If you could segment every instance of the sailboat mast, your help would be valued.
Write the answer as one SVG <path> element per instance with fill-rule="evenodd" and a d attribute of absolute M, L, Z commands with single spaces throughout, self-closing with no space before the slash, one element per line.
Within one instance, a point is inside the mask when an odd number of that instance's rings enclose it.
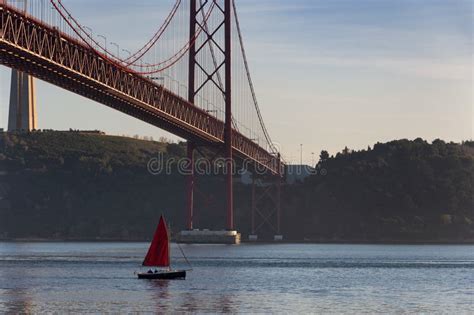
<path fill-rule="evenodd" d="M 171 252 L 170 235 L 170 230 L 167 226 L 168 243 L 168 258 L 169 264 L 168 269 L 171 270 Z"/>

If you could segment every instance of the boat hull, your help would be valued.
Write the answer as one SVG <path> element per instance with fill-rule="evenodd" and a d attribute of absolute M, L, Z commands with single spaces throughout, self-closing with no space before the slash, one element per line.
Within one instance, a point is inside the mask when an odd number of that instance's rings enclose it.
<path fill-rule="evenodd" d="M 138 273 L 138 278 L 141 279 L 147 279 L 151 280 L 156 279 L 185 279 L 186 277 L 186 271 L 184 270 L 177 270 L 175 271 L 162 271 L 155 273 Z"/>

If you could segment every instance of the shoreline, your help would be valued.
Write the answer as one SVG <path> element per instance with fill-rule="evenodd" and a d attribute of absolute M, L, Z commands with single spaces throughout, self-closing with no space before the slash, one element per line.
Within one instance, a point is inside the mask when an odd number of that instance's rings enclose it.
<path fill-rule="evenodd" d="M 462 241 L 456 240 L 428 240 L 419 241 L 415 240 L 411 241 L 392 240 L 372 241 L 348 240 L 340 240 L 336 241 L 332 240 L 310 241 L 287 240 L 285 241 L 273 241 L 269 240 L 253 241 L 243 240 L 241 244 L 254 244 L 258 245 L 271 244 L 311 244 L 315 245 L 319 244 L 322 245 L 326 244 L 337 245 L 474 245 L 474 240 L 466 240 Z M 45 238 L 47 239 L 39 238 L 6 238 L 4 239 L 0 238 L 0 242 L 13 243 L 147 243 L 151 241 L 151 239 L 136 240 L 124 239 L 55 239 Z M 176 244 L 175 240 L 170 240 Z"/>

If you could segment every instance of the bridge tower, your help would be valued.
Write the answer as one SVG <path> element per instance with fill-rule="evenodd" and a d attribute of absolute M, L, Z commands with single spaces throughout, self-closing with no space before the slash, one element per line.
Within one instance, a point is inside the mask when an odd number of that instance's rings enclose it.
<path fill-rule="evenodd" d="M 216 85 L 222 93 L 225 101 L 225 123 L 224 146 L 222 149 L 225 159 L 225 167 L 226 213 L 227 217 L 226 224 L 227 233 L 223 235 L 223 239 L 231 239 L 240 241 L 240 235 L 234 229 L 233 196 L 233 179 L 234 167 L 232 147 L 232 93 L 231 89 L 232 85 L 232 40 L 231 36 L 232 24 L 232 4 L 231 0 L 224 0 L 224 4 L 223 8 L 217 4 L 216 0 L 213 0 L 222 14 L 222 23 L 215 30 L 209 30 L 205 22 L 203 25 L 198 22 L 198 14 L 202 14 L 207 1 L 190 0 L 190 42 L 195 41 L 194 36 L 198 27 L 204 32 L 207 39 L 198 47 L 194 44 L 190 46 L 189 55 L 188 94 L 188 101 L 193 104 L 197 94 L 205 85 L 212 84 Z M 187 156 L 190 163 L 189 164 L 186 181 L 186 204 L 187 220 L 186 227 L 189 232 L 193 230 L 194 193 L 195 185 L 194 162 L 194 152 L 196 148 L 196 144 L 192 142 L 188 141 L 187 148 Z M 203 48 L 208 46 L 214 55 L 213 46 L 217 47 L 216 51 L 221 52 L 224 58 L 221 64 L 215 64 L 215 70 L 210 74 L 206 72 L 207 78 L 200 87 L 196 88 L 195 76 L 197 68 L 205 69 L 205 66 L 200 64 L 199 59 L 197 55 Z M 216 82 L 215 76 L 218 74 L 221 67 L 224 67 L 225 76 L 223 85 Z M 214 38 L 218 30 L 223 27 L 224 29 L 224 43 L 220 42 Z"/>
<path fill-rule="evenodd" d="M 11 85 L 9 109 L 8 131 L 29 131 L 37 129 L 37 114 L 36 107 L 35 84 L 33 77 L 25 73 L 13 69 L 11 77 Z"/>
<path fill-rule="evenodd" d="M 255 171 L 252 175 L 251 202 L 251 230 L 248 236 L 248 241 L 259 241 L 259 233 L 263 234 L 265 240 L 273 233 L 273 241 L 283 241 L 283 236 L 281 232 L 281 201 L 282 171 L 281 157 L 279 153 L 277 156 L 277 166 L 279 171 L 278 175 L 259 174 Z"/>
<path fill-rule="evenodd" d="M 8 131 L 29 131 L 37 129 L 36 95 L 35 94 L 35 83 L 33 77 L 18 70 L 12 69 L 9 109 Z M 23 0 L 23 10 L 26 12 L 28 4 L 28 0 Z"/>

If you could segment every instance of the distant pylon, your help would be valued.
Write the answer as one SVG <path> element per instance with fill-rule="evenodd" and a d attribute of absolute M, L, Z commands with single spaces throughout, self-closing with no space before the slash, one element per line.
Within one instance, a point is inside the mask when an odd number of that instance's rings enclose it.
<path fill-rule="evenodd" d="M 16 70 L 12 70 L 9 112 L 8 131 L 17 131 L 21 130 L 26 131 L 37 129 L 37 122 L 36 99 L 34 78 L 27 74 Z"/>

